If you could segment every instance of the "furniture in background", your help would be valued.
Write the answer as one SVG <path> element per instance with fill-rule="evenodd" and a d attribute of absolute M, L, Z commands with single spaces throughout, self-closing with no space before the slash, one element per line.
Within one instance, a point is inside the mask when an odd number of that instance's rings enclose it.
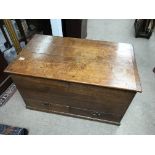
<path fill-rule="evenodd" d="M 18 39 L 15 31 L 11 21 L 10 19 L 5 19 L 3 20 L 5 25 L 10 37 L 14 47 L 15 47 L 17 54 L 21 51 L 21 48 L 20 43 Z"/>
<path fill-rule="evenodd" d="M 14 47 L 18 50 L 19 49 L 21 50 L 19 46 L 20 42 L 24 41 L 26 45 L 31 38 L 32 38 L 34 34 L 39 33 L 41 33 L 47 35 L 52 35 L 52 31 L 49 19 L 13 19 L 9 19 L 5 20 L 5 19 L 0 21 L 0 25 L 5 38 L 11 49 L 12 46 L 11 43 L 10 43 L 8 38 L 3 27 L 4 24 L 6 27 L 12 42 L 13 42 Z M 14 21 L 17 26 L 13 26 L 12 21 Z M 18 30 L 20 34 L 20 38 L 17 34 L 17 32 Z"/>
<path fill-rule="evenodd" d="M 4 73 L 4 71 L 8 64 L 7 63 L 2 52 L 0 52 L 0 95 L 12 84 L 12 80 L 8 74 L 6 73 Z"/>
<path fill-rule="evenodd" d="M 12 46 L 8 37 L 6 33 L 3 25 L 4 25 L 4 23 L 2 19 L 0 19 L 0 28 L 4 37 L 6 41 L 4 44 L 4 45 L 6 49 L 6 50 L 11 48 Z M 4 52 L 3 50 L 2 52 Z"/>
<path fill-rule="evenodd" d="M 0 94 L 1 94 L 12 84 L 12 80 L 11 79 L 7 74 L 3 72 L 4 70 L 7 66 L 8 65 L 7 62 L 4 57 L 4 52 L 5 54 L 6 57 L 6 53 L 5 52 L 8 52 L 10 48 L 11 48 L 14 46 L 16 51 L 14 52 L 18 54 L 21 50 L 22 49 L 20 43 L 24 41 L 26 45 L 28 42 L 34 34 L 38 33 L 49 34 L 47 35 L 52 35 L 51 25 L 50 24 L 50 20 L 42 19 L 39 20 L 35 19 L 25 19 L 27 20 L 21 19 L 14 19 L 16 20 L 10 19 L 1 19 L 0 22 L 0 27 L 3 35 L 6 41 L 4 44 L 5 48 L 5 50 L 4 51 L 0 51 L 0 90 Z M 17 26 L 13 24 L 13 23 L 17 24 Z M 7 29 L 8 35 L 6 32 Z M 6 31 L 5 29 L 6 27 Z M 11 43 L 10 41 L 11 39 Z M 19 34 L 21 35 L 18 35 Z M 11 54 L 10 55 L 11 57 Z"/>
<path fill-rule="evenodd" d="M 20 41 L 24 41 L 26 45 L 28 41 L 32 38 L 34 34 L 39 33 L 41 33 L 47 35 L 52 35 L 52 31 L 50 23 L 50 20 L 48 19 L 27 19 L 23 20 L 19 19 L 15 19 L 16 22 L 21 35 L 21 37 Z M 24 26 L 24 24 L 26 28 L 27 26 L 26 30 L 27 29 L 25 33 Z"/>
<path fill-rule="evenodd" d="M 155 20 L 153 19 L 136 19 L 134 24 L 135 30 L 135 36 L 136 38 L 140 37 L 149 39 L 152 34 L 155 24 Z"/>
<path fill-rule="evenodd" d="M 26 45 L 27 43 L 27 37 L 24 30 L 22 23 L 23 22 L 19 19 L 15 19 L 16 22 L 19 30 L 22 37 L 21 37 L 20 41 L 24 41 Z M 27 25 L 27 27 L 28 27 L 28 26 Z"/>
<path fill-rule="evenodd" d="M 87 19 L 62 19 L 62 26 L 63 36 L 65 37 L 69 37 L 82 38 L 86 38 L 87 34 Z"/>
<path fill-rule="evenodd" d="M 4 51 L 0 51 L 0 97 L 2 96 L 4 95 L 2 95 L 13 82 L 10 76 L 6 73 L 4 73 L 5 68 L 9 65 L 8 64 L 5 58 L 4 57 L 4 52 L 5 52 L 12 47 L 12 46 L 8 37 L 4 29 L 3 25 L 5 25 L 10 37 L 13 44 L 17 52 L 19 52 L 21 49 L 19 42 L 14 29 L 12 25 L 12 24 L 11 20 L 7 19 L 6 19 L 2 21 L 1 19 L 0 23 L 2 32 L 6 40 L 5 44 L 6 50 Z M 4 102 L 2 98 L 0 98 L 0 102 Z M 0 104 L 1 106 L 2 104 L 2 103 Z"/>
<path fill-rule="evenodd" d="M 66 115 L 88 119 L 98 121 L 111 123 L 119 125 L 121 120 L 132 100 L 137 92 L 141 92 L 141 85 L 135 60 L 133 48 L 131 44 L 107 42 L 73 38 L 54 37 L 45 35 L 35 35 L 22 51 L 14 63 L 10 64 L 5 71 L 10 74 L 23 98 L 27 108 L 37 110 L 56 113 Z"/>
<path fill-rule="evenodd" d="M 38 26 L 38 31 L 41 32 L 43 33 L 41 34 L 48 35 L 52 35 L 52 30 L 51 26 L 50 19 L 39 19 L 38 21 L 38 25 L 37 28 Z"/>

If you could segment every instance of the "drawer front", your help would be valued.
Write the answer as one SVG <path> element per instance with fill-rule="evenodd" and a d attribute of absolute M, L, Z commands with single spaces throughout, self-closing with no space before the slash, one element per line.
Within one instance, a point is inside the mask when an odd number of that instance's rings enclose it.
<path fill-rule="evenodd" d="M 103 112 L 94 111 L 86 109 L 82 109 L 73 107 L 70 107 L 69 112 L 72 114 L 83 116 L 85 116 L 87 118 L 91 118 L 93 120 L 104 121 L 112 123 L 113 122 L 118 122 L 115 124 L 119 124 L 119 123 L 121 120 L 122 116 L 112 114 L 108 114 Z"/>
<path fill-rule="evenodd" d="M 34 100 L 30 99 L 28 99 L 24 102 L 26 102 L 27 108 L 48 112 L 61 113 L 59 114 L 70 115 L 76 117 L 80 117 L 88 119 L 100 121 L 113 123 L 118 124 L 120 122 L 121 118 L 122 117 L 118 115 L 108 114 L 107 114 L 103 112 L 99 112 L 86 109 L 82 109 L 74 107 L 60 105 L 58 104 L 54 104 L 41 101 Z"/>
<path fill-rule="evenodd" d="M 29 108 L 32 108 L 36 110 L 39 110 L 47 112 L 56 111 L 66 113 L 70 112 L 69 111 L 69 106 L 65 106 L 58 104 L 52 104 L 44 101 L 40 101 L 31 99 L 26 99 L 25 102 L 26 102 L 26 106 Z"/>

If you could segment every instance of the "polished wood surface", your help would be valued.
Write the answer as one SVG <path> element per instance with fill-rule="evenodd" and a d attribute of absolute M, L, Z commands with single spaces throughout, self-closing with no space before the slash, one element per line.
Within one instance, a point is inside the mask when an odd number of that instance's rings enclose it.
<path fill-rule="evenodd" d="M 136 64 L 132 44 L 116 43 L 71 38 L 51 37 L 53 36 L 36 35 L 21 52 L 16 60 L 8 66 L 6 72 L 10 73 L 14 81 L 26 104 L 26 107 L 30 109 L 56 113 L 76 117 L 84 118 L 97 121 L 119 124 L 127 109 L 135 95 L 139 90 L 141 93 L 141 87 Z"/>
<path fill-rule="evenodd" d="M 18 57 L 6 70 L 6 72 L 10 72 L 16 74 L 53 79 L 74 82 L 86 84 L 96 85 L 105 87 L 137 91 L 141 92 L 140 82 L 134 56 L 132 44 L 120 43 L 116 43 L 101 41 L 97 41 L 81 39 L 55 37 L 43 35 L 36 35 L 28 44 L 26 48 L 22 50 Z"/>

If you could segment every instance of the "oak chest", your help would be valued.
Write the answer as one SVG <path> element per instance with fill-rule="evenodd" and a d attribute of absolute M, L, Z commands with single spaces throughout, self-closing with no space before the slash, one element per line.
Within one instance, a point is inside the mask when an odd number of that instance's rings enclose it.
<path fill-rule="evenodd" d="M 35 35 L 25 48 L 21 51 L 16 60 L 9 65 L 5 71 L 10 74 L 23 98 L 27 108 L 41 111 L 50 112 L 94 120 L 117 124 L 119 124 L 129 105 L 137 92 L 141 92 L 141 88 L 132 45 L 124 43 L 117 43 L 102 41 L 97 41 L 81 39 L 56 37 L 41 35 Z"/>

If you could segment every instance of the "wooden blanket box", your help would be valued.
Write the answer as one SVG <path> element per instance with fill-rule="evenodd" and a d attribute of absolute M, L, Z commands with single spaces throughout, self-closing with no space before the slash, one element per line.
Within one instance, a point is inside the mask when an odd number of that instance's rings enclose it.
<path fill-rule="evenodd" d="M 30 109 L 66 115 L 98 121 L 116 124 L 119 125 L 121 120 L 130 104 L 137 92 L 141 92 L 142 91 L 132 45 L 125 43 L 119 43 L 72 38 L 55 37 L 44 35 L 35 35 L 18 56 L 17 59 L 10 64 L 5 71 L 10 74 L 26 104 L 26 107 Z"/>

